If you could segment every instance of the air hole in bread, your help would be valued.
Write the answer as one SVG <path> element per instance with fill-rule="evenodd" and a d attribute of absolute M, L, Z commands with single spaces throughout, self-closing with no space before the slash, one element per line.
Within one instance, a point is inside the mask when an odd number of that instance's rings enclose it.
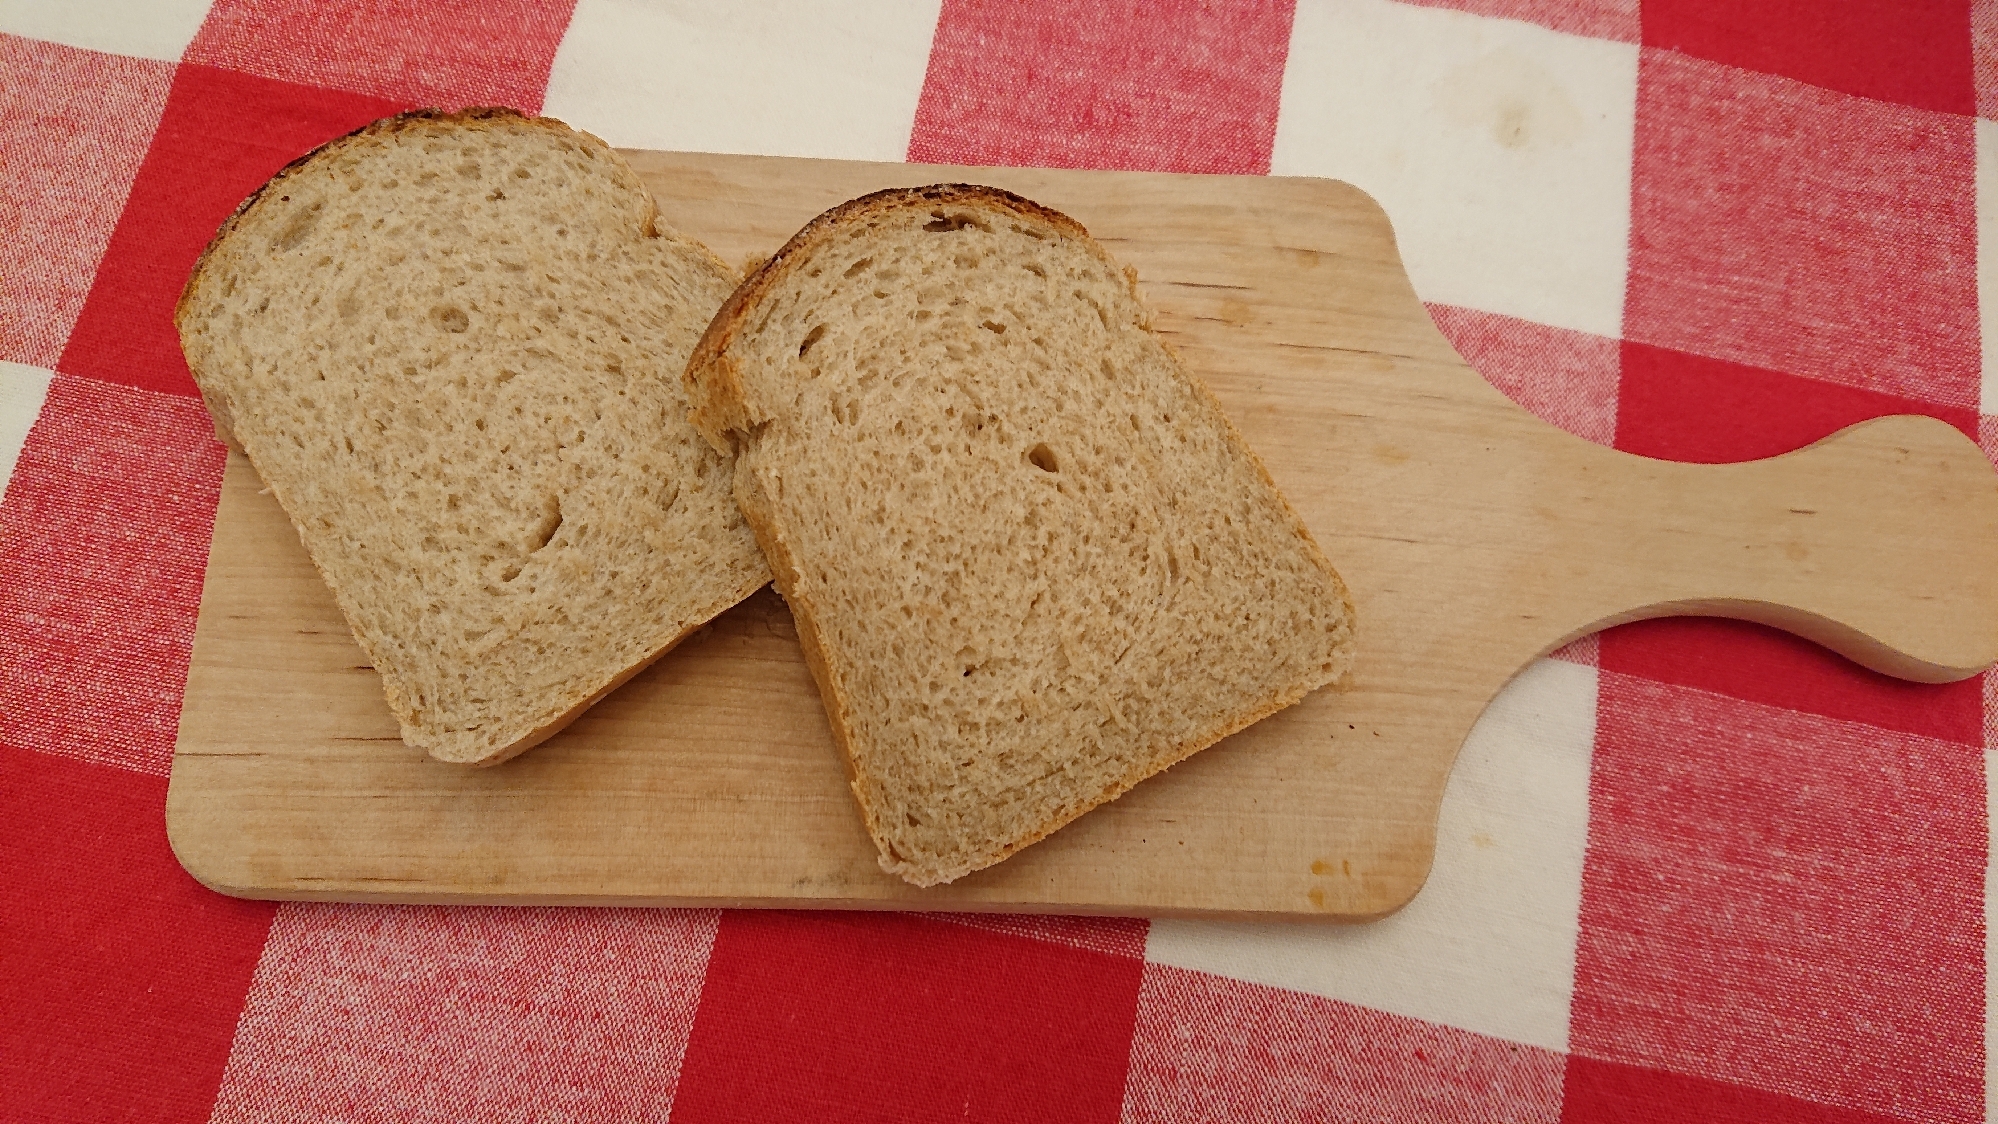
<path fill-rule="evenodd" d="M 973 215 L 965 213 L 948 213 L 941 211 L 933 211 L 932 220 L 924 225 L 923 230 L 934 233 L 954 232 L 969 228 L 974 228 L 990 234 L 990 226 Z"/>
<path fill-rule="evenodd" d="M 551 496 L 544 505 L 544 513 L 534 530 L 529 553 L 537 552 L 547 546 L 561 526 L 563 521 L 559 497 Z"/>
<path fill-rule="evenodd" d="M 816 325 L 805 337 L 798 347 L 798 354 L 801 358 L 824 336 L 828 326 L 824 324 Z"/>
<path fill-rule="evenodd" d="M 1054 453 L 1046 443 L 1039 443 L 1027 451 L 1027 459 L 1035 467 L 1045 472 L 1055 473 L 1059 471 L 1058 463 Z"/>
<path fill-rule="evenodd" d="M 465 311 L 454 306 L 439 306 L 431 310 L 432 319 L 447 332 L 456 333 L 464 333 L 469 327 L 469 318 Z"/>
<path fill-rule="evenodd" d="M 873 257 L 864 257 L 854 262 L 843 272 L 842 277 L 850 278 L 872 265 Z"/>

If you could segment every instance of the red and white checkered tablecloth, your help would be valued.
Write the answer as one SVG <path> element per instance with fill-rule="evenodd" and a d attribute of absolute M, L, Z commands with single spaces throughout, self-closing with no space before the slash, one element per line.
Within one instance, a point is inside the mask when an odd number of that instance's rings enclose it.
<path fill-rule="evenodd" d="M 1970 1121 L 1987 1119 L 1989 769 L 1998 709 L 1980 679 L 1941 688 L 1888 681 L 1787 636 L 1739 623 L 1675 620 L 1621 628 L 1535 664 L 1493 704 L 1450 781 L 1434 878 L 1408 910 L 1372 927 L 697 911 L 406 908 L 256 903 L 210 894 L 180 871 L 162 832 L 165 785 L 223 459 L 178 352 L 169 310 L 196 254 L 230 209 L 279 166 L 324 140 L 407 106 L 499 103 L 545 112 L 629 146 L 862 158 L 1333 176 L 1365 187 L 1392 215 L 1416 287 L 1463 355 L 1510 395 L 1573 433 L 1647 455 L 1708 462 L 1774 455 L 1878 413 L 1932 413 L 1998 449 L 1998 368 L 1981 349 L 1980 289 L 1998 282 L 1978 247 L 1997 236 L 1998 0 L 1306 0 L 1290 3 L 905 0 L 855 5 L 564 0 L 0 0 L 0 1033 L 0 1120 L 11 1121 L 1493 1121 Z"/>

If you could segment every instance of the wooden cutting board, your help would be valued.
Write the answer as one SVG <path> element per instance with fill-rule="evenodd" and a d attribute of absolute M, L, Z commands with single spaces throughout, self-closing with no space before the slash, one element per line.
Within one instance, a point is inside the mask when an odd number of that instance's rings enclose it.
<path fill-rule="evenodd" d="M 539 749 L 486 771 L 437 763 L 402 745 L 378 684 L 282 514 L 239 453 L 228 460 L 166 809 L 172 846 L 195 877 L 226 894 L 273 898 L 509 903 L 704 904 L 1179 915 L 1380 917 L 1408 901 L 1427 876 L 1447 770 L 1474 721 L 1500 687 L 1532 658 L 1609 623 L 1670 614 L 1725 614 L 1789 628 L 1889 674 L 1931 682 L 1965 678 L 1998 658 L 1998 478 L 1974 444 L 1941 421 L 1900 416 L 1858 425 L 1805 450 L 1760 462 L 1709 467 L 1660 462 L 1601 448 L 1538 421 L 1481 380 L 1439 335 L 1405 278 L 1386 215 L 1358 189 L 1326 180 L 960 168 L 631 152 L 668 220 L 734 262 L 768 254 L 822 209 L 874 188 L 952 180 L 997 184 L 1072 214 L 1138 271 L 1165 333 L 1213 389 L 1351 586 L 1359 618 L 1360 667 L 1348 690 L 1324 691 L 1198 755 L 997 867 L 925 892 L 882 873 L 855 810 L 785 607 L 768 589 L 724 616 Z"/>

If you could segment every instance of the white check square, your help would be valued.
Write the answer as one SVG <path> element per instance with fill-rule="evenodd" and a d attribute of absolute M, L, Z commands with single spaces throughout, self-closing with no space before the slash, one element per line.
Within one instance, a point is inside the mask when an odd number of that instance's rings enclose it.
<path fill-rule="evenodd" d="M 1608 337 L 1620 337 L 1628 258 L 1632 156 L 1639 48 L 1632 44 L 1573 36 L 1526 23 L 1376 0 L 1308 0 L 1297 7 L 1272 163 L 1274 174 L 1323 176 L 1351 182 L 1375 197 L 1389 215 L 1414 286 L 1423 300 L 1473 308 Z"/>
<path fill-rule="evenodd" d="M 1379 923 L 1348 927 L 1301 924 L 1231 924 L 1163 920 L 1153 923 L 1146 952 L 1149 961 L 1317 995 L 1555 1051 L 1566 1051 L 1578 927 L 1599 672 L 1564 660 L 1537 660 L 1499 694 L 1474 727 L 1450 776 L 1438 828 L 1436 856 L 1428 883 L 1407 907 Z"/>
<path fill-rule="evenodd" d="M 941 0 L 905 0 L 857 6 L 823 5 L 791 0 L 713 6 L 657 0 L 581 0 L 556 57 L 543 111 L 623 147 L 895 161 L 905 159 Z"/>

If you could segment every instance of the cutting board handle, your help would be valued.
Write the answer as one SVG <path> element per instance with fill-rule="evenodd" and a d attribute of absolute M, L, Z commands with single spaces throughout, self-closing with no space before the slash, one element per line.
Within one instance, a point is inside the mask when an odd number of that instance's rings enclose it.
<path fill-rule="evenodd" d="M 1626 598 L 1642 586 L 1641 606 L 1603 614 L 1570 635 L 1633 620 L 1676 615 L 1714 615 L 1760 622 L 1806 637 L 1881 673 L 1922 682 L 1949 682 L 1975 675 L 1998 660 L 1998 476 L 1978 446 L 1950 424 L 1925 416 L 1897 415 L 1860 422 L 1797 451 L 1763 460 L 1721 465 L 1691 465 L 1611 453 L 1583 477 L 1574 510 L 1609 517 L 1587 522 L 1598 566 L 1582 600 Z"/>

